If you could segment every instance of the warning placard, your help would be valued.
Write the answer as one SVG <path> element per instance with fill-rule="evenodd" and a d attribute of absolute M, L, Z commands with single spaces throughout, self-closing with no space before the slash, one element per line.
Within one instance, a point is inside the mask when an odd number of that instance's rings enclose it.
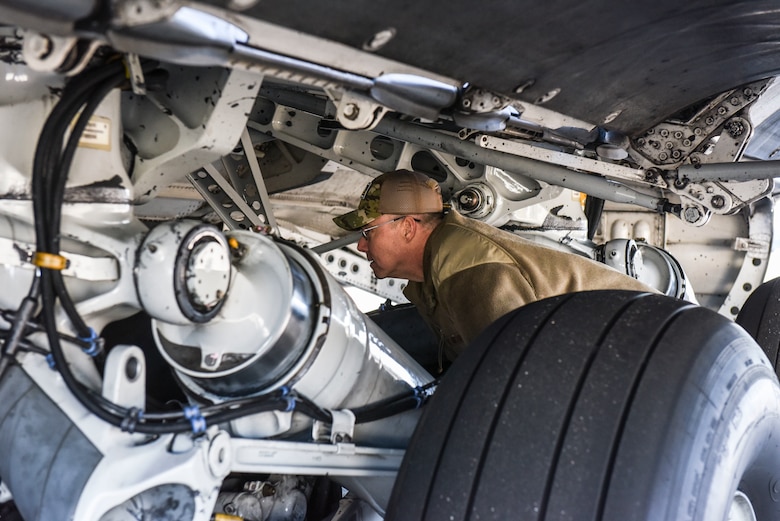
<path fill-rule="evenodd" d="M 92 116 L 89 121 L 84 130 L 79 141 L 79 146 L 104 150 L 110 150 L 111 142 L 111 122 L 109 118 L 98 116 Z"/>

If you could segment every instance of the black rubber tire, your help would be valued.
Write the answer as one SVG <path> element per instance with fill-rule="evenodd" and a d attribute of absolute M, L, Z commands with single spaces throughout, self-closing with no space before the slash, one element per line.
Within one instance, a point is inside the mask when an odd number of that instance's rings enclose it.
<path fill-rule="evenodd" d="M 780 376 L 780 278 L 776 278 L 759 286 L 748 298 L 737 316 L 736 320 L 759 344 L 769 359 L 776 371 Z"/>
<path fill-rule="evenodd" d="M 737 486 L 750 498 L 759 520 L 780 519 L 777 500 L 780 495 L 780 387 L 768 361 L 752 338 L 733 322 L 709 310 L 664 296 L 617 291 L 576 293 L 540 301 L 508 314 L 485 331 L 453 365 L 426 408 L 408 448 L 393 491 L 385 521 L 546 520 L 660 520 L 725 520 Z"/>

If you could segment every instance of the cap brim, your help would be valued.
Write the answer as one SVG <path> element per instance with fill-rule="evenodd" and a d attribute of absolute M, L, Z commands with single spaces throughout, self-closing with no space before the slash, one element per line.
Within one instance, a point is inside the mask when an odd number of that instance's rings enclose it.
<path fill-rule="evenodd" d="M 334 223 L 341 228 L 348 231 L 357 231 L 377 218 L 368 216 L 364 210 L 357 209 L 337 217 L 333 218 Z"/>

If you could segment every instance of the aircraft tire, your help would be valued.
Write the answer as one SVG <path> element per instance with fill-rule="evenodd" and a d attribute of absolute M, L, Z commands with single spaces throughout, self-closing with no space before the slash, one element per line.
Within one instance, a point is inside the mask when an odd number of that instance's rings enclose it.
<path fill-rule="evenodd" d="M 750 519 L 748 512 L 752 507 L 758 521 L 780 518 L 780 387 L 770 364 L 754 340 L 733 322 L 705 308 L 665 296 L 619 291 L 598 291 L 566 295 L 533 303 L 507 314 L 483 332 L 450 369 L 424 411 L 400 469 L 389 504 L 386 521 L 586 520 L 641 521 Z"/>
<path fill-rule="evenodd" d="M 736 321 L 754 338 L 764 351 L 775 369 L 776 373 L 780 376 L 780 277 L 761 284 L 748 298 L 737 316 Z"/>

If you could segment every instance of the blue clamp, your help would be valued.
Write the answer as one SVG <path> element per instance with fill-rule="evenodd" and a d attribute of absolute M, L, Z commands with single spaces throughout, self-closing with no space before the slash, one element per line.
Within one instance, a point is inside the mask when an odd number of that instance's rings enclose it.
<path fill-rule="evenodd" d="M 418 408 L 425 404 L 429 398 L 433 395 L 439 382 L 436 380 L 422 386 L 415 387 L 413 390 L 413 396 L 417 401 L 416 408 Z"/>
<path fill-rule="evenodd" d="M 48 364 L 51 370 L 56 370 L 56 364 L 53 355 L 50 353 L 45 357 Z"/>
<path fill-rule="evenodd" d="M 425 391 L 422 387 L 418 386 L 413 389 L 413 397 L 416 401 L 415 409 L 421 407 L 425 400 Z"/>
<path fill-rule="evenodd" d="M 279 388 L 280 398 L 286 401 L 286 407 L 282 412 L 289 412 L 295 410 L 296 401 L 295 397 L 291 393 L 291 388 L 287 386 L 283 386 Z"/>
<path fill-rule="evenodd" d="M 90 333 L 90 337 L 78 337 L 80 341 L 89 344 L 89 347 L 83 348 L 83 351 L 90 356 L 94 357 L 101 352 L 101 347 L 97 333 L 93 328 L 89 328 Z"/>
<path fill-rule="evenodd" d="M 128 412 L 121 422 L 120 427 L 123 432 L 134 433 L 137 425 L 139 421 L 143 420 L 143 410 L 135 407 L 132 407 Z"/>
<path fill-rule="evenodd" d="M 207 423 L 196 404 L 191 406 L 185 406 L 183 410 L 185 418 L 190 420 L 193 434 L 199 434 L 206 431 Z"/>

